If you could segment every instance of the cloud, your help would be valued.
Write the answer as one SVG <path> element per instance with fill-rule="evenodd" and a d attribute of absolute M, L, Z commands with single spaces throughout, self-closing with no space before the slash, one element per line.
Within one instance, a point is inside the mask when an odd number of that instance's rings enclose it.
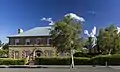
<path fill-rule="evenodd" d="M 77 15 L 73 13 L 69 13 L 65 15 L 66 16 L 64 17 L 69 16 L 74 19 L 77 20 L 82 21 L 80 22 L 85 22 L 84 18 Z"/>
<path fill-rule="evenodd" d="M 89 35 L 88 30 L 84 30 L 84 34 L 85 34 L 89 37 L 90 37 L 90 33 Z"/>
<path fill-rule="evenodd" d="M 66 16 L 64 17 L 69 16 L 74 19 L 78 21 L 85 22 L 85 21 L 83 17 L 79 17 L 79 16 L 73 13 L 69 13 L 65 15 Z M 54 23 L 52 19 L 53 18 L 47 18 L 44 17 L 40 20 L 43 21 L 48 21 L 49 23 L 49 25 L 54 25 Z"/>
<path fill-rule="evenodd" d="M 40 20 L 45 21 L 51 22 L 49 24 L 49 25 L 53 25 L 54 23 L 52 19 L 53 18 L 46 18 L 44 17 Z"/>
<path fill-rule="evenodd" d="M 92 30 L 92 34 L 95 35 L 96 33 L 96 27 L 94 25 L 94 28 Z"/>
<path fill-rule="evenodd" d="M 94 28 L 93 28 L 91 33 L 88 32 L 88 30 L 84 30 L 84 34 L 85 34 L 89 37 L 95 37 L 96 31 L 96 27 L 94 25 Z"/>
<path fill-rule="evenodd" d="M 120 27 L 117 27 L 117 34 L 119 34 L 120 32 Z"/>
<path fill-rule="evenodd" d="M 90 14 L 96 15 L 97 13 L 94 11 L 88 11 L 89 15 Z"/>

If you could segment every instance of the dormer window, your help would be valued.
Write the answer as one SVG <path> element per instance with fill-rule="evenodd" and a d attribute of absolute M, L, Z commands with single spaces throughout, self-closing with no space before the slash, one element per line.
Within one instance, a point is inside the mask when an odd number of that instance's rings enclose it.
<path fill-rule="evenodd" d="M 30 45 L 30 39 L 26 39 L 26 45 Z"/>
<path fill-rule="evenodd" d="M 19 45 L 20 44 L 20 40 L 19 39 L 15 39 L 15 45 Z"/>

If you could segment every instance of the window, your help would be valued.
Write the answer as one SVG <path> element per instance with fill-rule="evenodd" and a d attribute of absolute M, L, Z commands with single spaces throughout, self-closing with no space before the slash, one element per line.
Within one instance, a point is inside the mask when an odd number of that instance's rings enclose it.
<path fill-rule="evenodd" d="M 15 58 L 19 58 L 19 51 L 15 51 Z"/>
<path fill-rule="evenodd" d="M 52 43 L 52 38 L 48 38 L 47 40 L 47 44 L 51 45 Z"/>
<path fill-rule="evenodd" d="M 14 57 L 14 50 L 12 50 L 12 54 L 11 55 L 13 59 Z"/>
<path fill-rule="evenodd" d="M 30 39 L 26 39 L 26 45 L 30 45 Z"/>
<path fill-rule="evenodd" d="M 15 39 L 15 45 L 19 45 L 20 44 L 20 40 L 19 39 Z"/>
<path fill-rule="evenodd" d="M 49 50 L 48 52 L 48 56 L 52 56 L 53 51 Z"/>
<path fill-rule="evenodd" d="M 26 57 L 30 55 L 30 51 L 28 50 L 29 51 L 25 51 L 25 55 Z"/>
<path fill-rule="evenodd" d="M 41 38 L 37 38 L 39 39 L 36 39 L 37 44 L 40 45 L 41 43 Z"/>

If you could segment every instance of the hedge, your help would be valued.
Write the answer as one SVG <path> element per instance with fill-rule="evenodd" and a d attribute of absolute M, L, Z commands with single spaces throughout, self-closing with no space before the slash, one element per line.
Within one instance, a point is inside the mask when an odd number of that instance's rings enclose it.
<path fill-rule="evenodd" d="M 65 57 L 67 58 L 63 57 L 65 58 L 58 58 L 60 57 L 56 58 L 58 57 L 54 58 L 56 57 L 52 58 L 54 57 L 50 58 L 40 57 L 42 58 L 36 58 L 35 60 L 35 64 L 38 65 L 70 65 L 71 63 L 71 58 L 69 57 Z M 82 57 L 77 58 L 79 57 L 76 58 L 75 56 L 74 61 L 76 65 L 86 65 L 90 64 L 90 58 Z"/>
<path fill-rule="evenodd" d="M 5 58 L 0 58 L 0 65 L 24 65 L 26 61 L 23 59 L 17 59 Z"/>
<path fill-rule="evenodd" d="M 90 65 L 91 63 L 90 58 L 84 57 L 75 57 L 74 60 L 75 65 Z"/>
<path fill-rule="evenodd" d="M 111 65 L 120 65 L 120 54 L 113 54 L 115 55 L 111 55 L 108 61 L 108 64 Z"/>
<path fill-rule="evenodd" d="M 91 62 L 94 64 L 99 65 L 105 65 L 106 61 L 108 65 L 120 65 L 120 54 L 115 54 L 113 55 L 101 55 L 91 58 Z"/>
<path fill-rule="evenodd" d="M 83 57 L 74 57 L 74 61 L 75 65 L 105 65 L 107 61 L 108 65 L 120 65 L 120 54 L 115 54 L 113 55 L 99 55 L 91 58 Z M 38 65 L 70 65 L 71 63 L 71 58 L 69 57 L 65 58 L 61 58 L 57 57 L 56 59 L 56 57 L 52 58 L 48 58 L 43 57 L 39 58 L 36 58 L 35 60 L 35 64 Z"/>
<path fill-rule="evenodd" d="M 74 55 L 74 57 L 87 57 L 91 58 L 96 56 L 101 54 L 99 53 L 86 53 L 76 52 Z"/>
<path fill-rule="evenodd" d="M 105 65 L 105 63 L 109 61 L 110 55 L 100 55 L 96 56 L 92 58 L 91 59 L 91 63 L 97 65 Z"/>

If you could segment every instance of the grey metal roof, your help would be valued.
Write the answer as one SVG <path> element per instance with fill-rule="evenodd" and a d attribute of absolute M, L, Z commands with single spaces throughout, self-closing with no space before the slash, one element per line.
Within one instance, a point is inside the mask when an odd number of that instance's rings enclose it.
<path fill-rule="evenodd" d="M 50 30 L 48 30 L 52 27 L 48 26 L 46 27 L 36 27 L 32 29 L 26 31 L 22 33 L 15 35 L 11 35 L 7 37 L 19 37 L 32 36 L 49 36 L 49 34 Z"/>

